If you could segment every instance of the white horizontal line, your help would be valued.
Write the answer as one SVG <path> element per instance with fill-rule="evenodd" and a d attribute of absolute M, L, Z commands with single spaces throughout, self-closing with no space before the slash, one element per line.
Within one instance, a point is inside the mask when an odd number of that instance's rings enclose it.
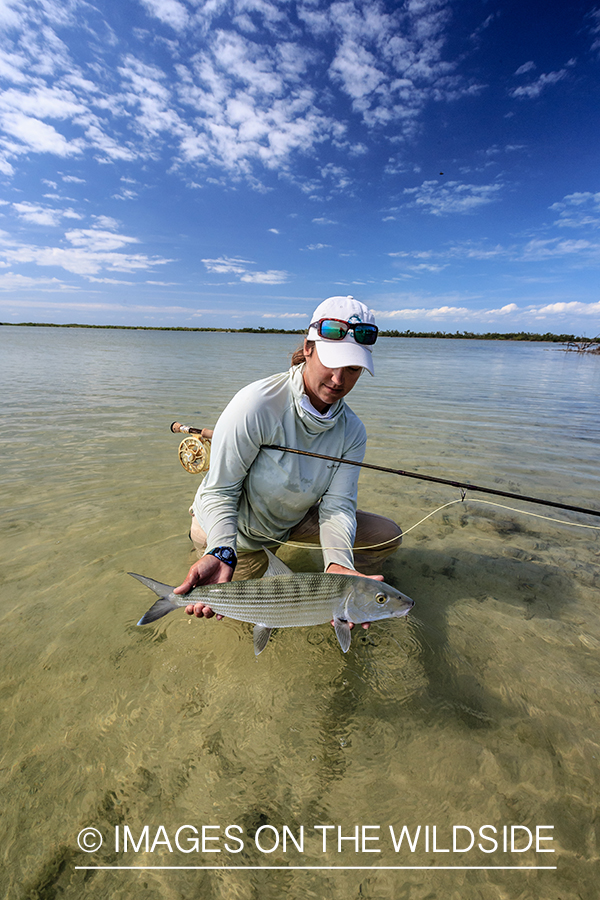
<path fill-rule="evenodd" d="M 74 866 L 78 870 L 341 870 L 364 870 L 368 871 L 389 870 L 518 870 L 556 870 L 557 866 L 426 866 L 277 866 L 232 866 L 222 865 L 220 866 Z"/>

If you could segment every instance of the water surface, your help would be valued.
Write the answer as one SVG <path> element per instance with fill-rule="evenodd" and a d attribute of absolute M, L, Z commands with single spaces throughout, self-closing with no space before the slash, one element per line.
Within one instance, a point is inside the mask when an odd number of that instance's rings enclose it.
<path fill-rule="evenodd" d="M 1 424 L 0 609 L 3 648 L 0 671 L 3 896 L 11 898 L 281 898 L 406 898 L 590 900 L 597 897 L 597 821 L 599 740 L 600 544 L 592 518 L 543 508 L 472 494 L 407 531 L 427 514 L 461 497 L 457 489 L 371 472 L 361 474 L 359 505 L 395 518 L 407 532 L 402 549 L 385 564 L 384 576 L 417 602 L 409 619 L 374 626 L 341 655 L 331 628 L 278 631 L 257 661 L 253 655 L 250 625 L 196 621 L 176 613 L 145 629 L 134 626 L 152 596 L 125 574 L 132 570 L 178 584 L 191 562 L 188 509 L 198 481 L 179 466 L 172 420 L 209 427 L 235 391 L 250 381 L 284 369 L 299 339 L 290 336 L 2 327 L 0 331 Z M 367 425 L 371 462 L 599 509 L 600 360 L 562 353 L 553 345 L 447 340 L 381 339 L 376 348 L 377 378 L 363 376 L 348 401 Z M 534 851 L 452 852 L 452 826 L 487 826 L 552 826 L 554 854 Z M 81 870 L 83 866 L 357 866 L 361 869 Z M 172 842 L 182 825 L 213 826 L 204 852 L 183 853 Z M 128 826 L 137 839 L 146 824 L 155 848 L 115 852 L 115 828 Z M 320 554 L 286 546 L 280 554 L 295 569 L 319 569 Z M 90 825 L 104 834 L 103 849 L 86 855 L 76 845 L 79 832 Z M 376 869 L 372 866 L 557 866 L 553 869 Z M 395 852 L 389 826 L 398 836 L 404 824 L 420 841 Z M 305 845 L 266 852 L 285 828 Z M 345 838 L 368 825 L 372 843 L 337 842 L 337 826 Z M 245 846 L 225 848 L 224 829 L 234 824 Z M 567 525 L 523 515 L 525 511 L 566 520 Z M 323 853 L 322 825 L 334 825 Z"/>

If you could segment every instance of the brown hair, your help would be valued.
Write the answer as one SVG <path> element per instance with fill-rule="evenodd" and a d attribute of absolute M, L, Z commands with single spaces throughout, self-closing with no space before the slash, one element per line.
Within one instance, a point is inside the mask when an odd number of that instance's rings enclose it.
<path fill-rule="evenodd" d="M 301 364 L 305 362 L 304 347 L 304 342 L 293 352 L 291 360 L 291 366 L 295 366 Z M 313 341 L 307 341 L 306 344 L 308 349 L 312 352 L 315 342 Z"/>

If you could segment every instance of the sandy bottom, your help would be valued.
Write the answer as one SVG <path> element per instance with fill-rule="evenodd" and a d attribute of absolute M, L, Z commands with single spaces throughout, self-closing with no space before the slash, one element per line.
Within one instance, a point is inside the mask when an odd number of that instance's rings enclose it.
<path fill-rule="evenodd" d="M 176 462 L 177 441 L 160 420 L 141 434 L 148 410 L 121 409 L 118 433 L 101 427 L 103 415 L 114 421 L 115 406 L 93 412 L 86 433 L 50 428 L 7 436 L 0 529 L 2 656 L 0 665 L 2 840 L 0 891 L 7 900 L 200 898 L 370 898 L 374 900 L 597 900 L 599 879 L 597 803 L 600 750 L 600 695 L 599 532 L 563 526 L 468 501 L 449 507 L 406 535 L 402 548 L 385 564 L 384 575 L 417 603 L 409 617 L 355 633 L 349 654 L 342 655 L 330 626 L 278 630 L 259 659 L 254 658 L 250 626 L 228 620 L 200 622 L 177 612 L 144 629 L 134 624 L 152 601 L 148 591 L 125 574 L 133 570 L 175 585 L 192 561 L 187 509 L 197 481 Z M 409 525 L 458 495 L 454 490 L 368 473 L 361 480 L 360 504 Z M 400 465 L 424 451 L 409 437 L 382 432 L 371 452 L 384 464 Z M 320 554 L 287 547 L 280 554 L 294 569 L 319 569 Z M 419 441 L 432 441 L 426 453 L 458 456 L 439 431 L 423 429 Z M 96 852 L 81 851 L 77 835 L 93 826 L 104 842 Z M 562 487 L 583 504 L 591 486 L 584 473 Z M 202 866 L 216 869 L 90 869 L 85 866 Z M 495 479 L 496 464 L 477 453 L 478 478 Z M 542 490 L 532 472 L 527 488 Z"/>

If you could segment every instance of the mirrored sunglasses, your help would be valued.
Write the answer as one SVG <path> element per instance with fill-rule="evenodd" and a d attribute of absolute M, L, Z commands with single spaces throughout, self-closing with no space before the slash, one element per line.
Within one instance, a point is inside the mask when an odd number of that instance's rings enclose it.
<path fill-rule="evenodd" d="M 372 345 L 376 342 L 378 334 L 378 326 L 367 323 L 350 323 L 343 320 L 328 318 L 323 318 L 316 322 L 312 323 L 310 327 L 316 328 L 319 336 L 324 339 L 329 340 L 341 340 L 347 335 L 349 331 L 353 331 L 355 341 L 360 344 L 367 345 Z"/>

